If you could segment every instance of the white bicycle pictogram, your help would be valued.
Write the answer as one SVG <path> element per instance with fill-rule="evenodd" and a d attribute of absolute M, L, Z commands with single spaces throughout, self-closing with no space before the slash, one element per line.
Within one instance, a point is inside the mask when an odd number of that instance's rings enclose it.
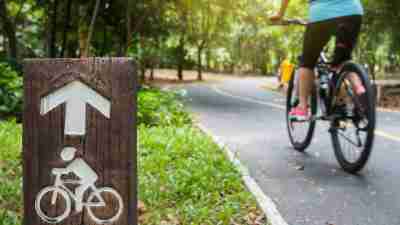
<path fill-rule="evenodd" d="M 83 209 L 83 207 L 86 207 L 88 214 L 94 222 L 99 224 L 112 223 L 114 222 L 121 216 L 123 208 L 123 203 L 122 199 L 116 190 L 112 188 L 106 187 L 97 189 L 95 186 L 91 186 L 92 191 L 87 199 L 87 202 L 79 201 L 78 197 L 70 190 L 64 184 L 77 184 L 78 182 L 71 180 L 67 180 L 63 181 L 61 178 L 61 173 L 58 174 L 54 174 L 57 176 L 54 186 L 50 186 L 46 187 L 40 191 L 36 198 L 35 207 L 38 214 L 43 220 L 49 223 L 58 223 L 62 221 L 70 215 L 71 209 L 71 199 L 75 201 L 76 207 L 75 207 L 77 212 L 81 212 Z M 114 215 L 109 218 L 103 219 L 98 218 L 93 212 L 92 208 L 97 207 L 106 207 L 106 203 L 101 194 L 107 194 L 111 196 L 118 202 L 117 206 L 113 205 L 113 207 L 118 207 L 117 211 Z M 50 194 L 51 198 L 51 205 L 55 205 L 60 196 L 64 199 L 65 203 L 65 207 L 64 212 L 61 212 L 60 215 L 52 216 L 46 215 L 46 211 L 41 208 L 41 202 L 46 194 Z M 95 198 L 97 201 L 94 202 Z"/>
<path fill-rule="evenodd" d="M 119 193 L 114 189 L 109 187 L 97 188 L 94 184 L 97 178 L 97 176 L 83 160 L 78 158 L 66 168 L 56 168 L 51 171 L 56 176 L 54 185 L 43 188 L 38 194 L 35 201 L 35 208 L 38 215 L 45 221 L 52 224 L 61 222 L 69 216 L 71 212 L 72 203 L 71 200 L 73 200 L 75 204 L 75 211 L 79 213 L 86 207 L 88 214 L 92 220 L 98 224 L 105 224 L 112 223 L 118 220 L 123 211 L 123 201 Z M 107 218 L 100 218 L 94 214 L 93 208 L 101 208 L 110 209 L 110 207 L 106 208 L 107 204 L 102 195 L 106 195 L 107 199 L 111 199 L 117 202 L 112 204 L 112 210 L 106 210 L 109 211 L 115 211 L 112 215 L 108 215 Z M 62 156 L 63 160 L 68 161 L 72 160 L 74 157 L 76 149 L 68 147 L 64 149 Z M 49 198 L 50 200 L 50 206 L 54 206 L 57 212 L 57 215 L 50 214 L 47 209 L 43 209 L 41 204 L 44 199 L 46 204 Z M 68 179 L 63 180 L 62 176 L 71 173 L 69 172 L 74 172 L 83 178 L 81 181 Z M 75 193 L 66 186 L 67 184 L 80 185 L 75 191 Z M 57 207 L 57 201 L 61 201 L 64 200 L 65 204 L 63 208 Z M 84 192 L 90 191 L 86 202 L 83 201 Z"/>

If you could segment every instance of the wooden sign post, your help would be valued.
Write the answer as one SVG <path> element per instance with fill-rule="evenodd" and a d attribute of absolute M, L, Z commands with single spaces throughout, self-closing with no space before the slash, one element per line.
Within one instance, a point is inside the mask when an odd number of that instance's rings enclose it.
<path fill-rule="evenodd" d="M 133 62 L 126 58 L 92 58 L 90 59 L 34 59 L 25 61 L 23 131 L 24 183 L 24 225 L 60 224 L 65 225 L 90 225 L 99 224 L 137 225 L 136 212 L 136 121 L 135 114 L 136 96 L 135 89 L 136 75 Z"/>

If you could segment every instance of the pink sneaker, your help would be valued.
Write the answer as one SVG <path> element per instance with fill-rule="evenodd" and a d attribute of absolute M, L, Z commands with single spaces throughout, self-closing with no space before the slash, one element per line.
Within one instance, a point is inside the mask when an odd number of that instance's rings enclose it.
<path fill-rule="evenodd" d="M 357 85 L 354 85 L 353 88 L 355 93 L 359 96 L 365 93 L 366 91 L 363 85 L 361 84 Z"/>
<path fill-rule="evenodd" d="M 308 109 L 305 109 L 298 106 L 298 107 L 293 108 L 289 113 L 289 117 L 291 120 L 300 121 L 304 121 L 309 120 L 309 114 Z"/>

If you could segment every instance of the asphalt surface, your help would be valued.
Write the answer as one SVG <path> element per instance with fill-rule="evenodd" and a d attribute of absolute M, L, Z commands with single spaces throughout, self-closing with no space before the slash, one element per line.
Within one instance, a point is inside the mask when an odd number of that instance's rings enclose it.
<path fill-rule="evenodd" d="M 335 158 L 326 123 L 320 122 L 317 126 L 313 141 L 305 154 L 296 152 L 290 145 L 287 135 L 284 110 L 284 97 L 277 93 L 266 90 L 260 87 L 268 80 L 264 78 L 247 78 L 227 80 L 213 84 L 193 84 L 184 86 L 190 99 L 187 104 L 201 123 L 228 145 L 230 149 L 237 152 L 238 157 L 249 170 L 251 175 L 266 194 L 274 200 L 281 215 L 291 225 L 396 225 L 400 224 L 400 113 L 378 113 L 377 128 L 381 135 L 376 137 L 372 155 L 367 165 L 358 176 L 346 174 L 340 167 Z"/>

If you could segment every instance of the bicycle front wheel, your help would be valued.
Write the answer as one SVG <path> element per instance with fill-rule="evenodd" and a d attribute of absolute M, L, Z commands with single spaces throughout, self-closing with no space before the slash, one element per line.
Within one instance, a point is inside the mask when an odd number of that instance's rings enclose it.
<path fill-rule="evenodd" d="M 359 66 L 353 63 L 346 63 L 344 66 L 336 87 L 336 98 L 342 101 L 334 107 L 335 117 L 331 124 L 331 138 L 335 152 L 336 157 L 339 163 L 346 172 L 352 173 L 356 173 L 362 169 L 366 164 L 370 156 L 373 147 L 376 118 L 376 113 L 375 100 L 373 88 L 366 72 Z M 353 86 L 356 79 L 361 82 L 367 92 L 359 95 L 353 92 Z"/>
<path fill-rule="evenodd" d="M 291 109 L 295 107 L 299 104 L 298 95 L 297 91 L 295 89 L 295 82 L 296 76 L 293 75 L 290 80 L 287 92 L 286 107 L 286 115 L 287 129 L 290 141 L 292 145 L 297 151 L 304 152 L 305 150 L 310 144 L 312 140 L 315 128 L 316 122 L 315 120 L 303 121 L 293 121 L 289 116 Z M 314 87 L 311 96 L 309 100 L 310 110 L 312 116 L 315 116 L 317 112 L 317 95 Z"/>

